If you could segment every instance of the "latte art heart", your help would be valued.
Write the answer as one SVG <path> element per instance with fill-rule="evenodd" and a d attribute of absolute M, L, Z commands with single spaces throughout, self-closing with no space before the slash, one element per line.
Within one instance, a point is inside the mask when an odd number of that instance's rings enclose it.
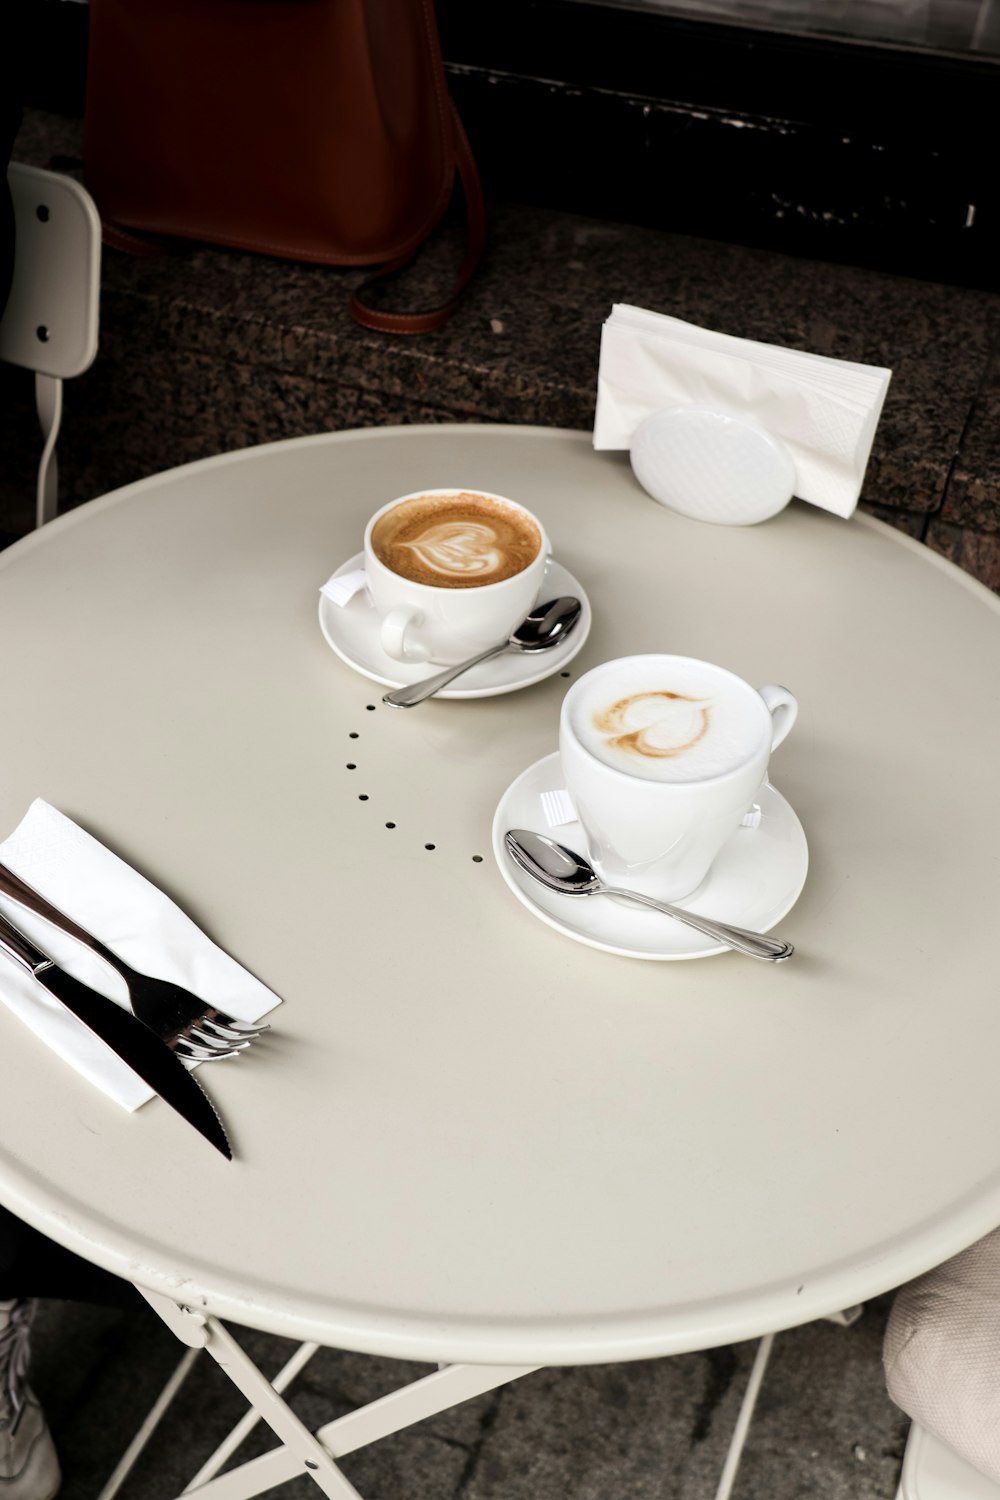
<path fill-rule="evenodd" d="M 400 544 L 416 556 L 427 569 L 450 576 L 468 576 L 498 573 L 502 563 L 502 554 L 495 531 L 490 526 L 469 522 L 443 522 L 430 527 L 418 537 Z"/>
<path fill-rule="evenodd" d="M 691 658 L 650 653 L 607 663 L 586 673 L 567 695 L 563 705 L 561 741 L 576 744 L 597 762 L 629 777 L 658 783 L 691 784 L 737 775 L 744 766 L 760 762 L 762 775 L 772 737 L 772 723 L 764 698 L 749 685 L 725 669 Z"/>
<path fill-rule="evenodd" d="M 523 508 L 490 495 L 469 491 L 429 493 L 404 498 L 375 520 L 370 543 L 377 559 L 400 577 L 432 588 L 473 589 L 500 583 L 524 571 L 539 557 L 543 539 L 537 523 Z"/>
<path fill-rule="evenodd" d="M 621 751 L 652 759 L 679 758 L 693 749 L 710 731 L 712 701 L 668 690 L 658 690 L 636 693 L 617 701 L 593 716 L 594 727 L 607 738 L 608 744 Z"/>

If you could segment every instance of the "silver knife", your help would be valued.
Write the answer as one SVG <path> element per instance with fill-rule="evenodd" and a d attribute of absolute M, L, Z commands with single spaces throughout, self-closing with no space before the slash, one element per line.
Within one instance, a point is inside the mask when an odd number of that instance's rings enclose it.
<path fill-rule="evenodd" d="M 64 971 L 0 913 L 0 950 L 26 970 L 137 1074 L 229 1160 L 232 1154 L 223 1126 L 210 1101 L 178 1058 L 150 1028 L 107 998 Z"/>

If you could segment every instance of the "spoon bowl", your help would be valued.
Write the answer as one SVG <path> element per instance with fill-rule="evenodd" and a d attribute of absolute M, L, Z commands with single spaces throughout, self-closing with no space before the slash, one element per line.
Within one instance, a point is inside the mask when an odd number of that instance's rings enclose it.
<path fill-rule="evenodd" d="M 581 601 L 574 596 L 561 596 L 555 599 L 538 603 L 519 626 L 512 632 L 506 644 L 506 648 L 524 652 L 534 652 L 547 650 L 561 641 L 576 624 L 582 611 Z"/>
<path fill-rule="evenodd" d="M 581 601 L 574 596 L 561 596 L 537 604 L 507 639 L 467 660 L 421 681 L 395 689 L 383 695 L 382 702 L 389 706 L 407 708 L 417 705 L 450 684 L 455 678 L 479 663 L 509 650 L 529 654 L 538 654 L 561 644 L 579 620 L 583 607 Z"/>
<path fill-rule="evenodd" d="M 789 943 L 696 914 L 683 908 L 605 883 L 583 855 L 539 833 L 521 828 L 506 831 L 504 842 L 508 852 L 518 866 L 548 889 L 572 897 L 602 894 L 618 896 L 652 908 L 678 920 L 732 949 L 748 956 L 772 962 L 781 962 L 792 956 L 795 948 Z"/>

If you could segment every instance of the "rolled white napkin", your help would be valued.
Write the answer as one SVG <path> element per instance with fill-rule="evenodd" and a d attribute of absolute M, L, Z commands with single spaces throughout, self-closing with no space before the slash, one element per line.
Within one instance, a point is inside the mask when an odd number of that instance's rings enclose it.
<path fill-rule="evenodd" d="M 855 510 L 892 371 L 717 333 L 662 314 L 618 303 L 603 326 L 593 442 L 596 449 L 627 449 L 640 422 L 658 410 L 688 406 L 706 407 L 753 421 L 783 443 L 796 467 L 795 495 L 845 518 Z"/>
<path fill-rule="evenodd" d="M 238 1019 L 255 1022 L 282 1001 L 220 948 L 158 888 L 43 799 L 36 799 L 16 829 L 0 846 L 0 861 L 138 971 L 178 983 Z M 110 1098 L 132 1112 L 155 1095 L 151 1088 L 25 971 L 0 952 L 0 999 L 43 1041 Z M 128 1008 L 125 982 L 84 945 L 6 897 L 0 896 L 0 911 L 62 967 L 89 986 Z"/>

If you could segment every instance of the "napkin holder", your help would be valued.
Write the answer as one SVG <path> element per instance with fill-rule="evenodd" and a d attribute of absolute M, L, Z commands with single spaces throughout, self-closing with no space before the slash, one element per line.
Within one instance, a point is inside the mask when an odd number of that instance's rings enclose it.
<path fill-rule="evenodd" d="M 763 426 L 741 413 L 705 406 L 670 406 L 651 413 L 640 422 L 630 441 L 631 466 L 639 483 L 654 500 L 680 515 L 706 522 L 731 525 L 755 524 L 774 516 L 789 503 L 796 488 L 796 466 L 786 446 Z"/>
<path fill-rule="evenodd" d="M 651 310 L 615 303 L 602 329 L 593 438 L 595 449 L 629 450 L 637 481 L 657 503 L 688 517 L 719 524 L 748 525 L 774 516 L 795 496 L 847 520 L 856 509 L 891 370 L 715 332 Z"/>

